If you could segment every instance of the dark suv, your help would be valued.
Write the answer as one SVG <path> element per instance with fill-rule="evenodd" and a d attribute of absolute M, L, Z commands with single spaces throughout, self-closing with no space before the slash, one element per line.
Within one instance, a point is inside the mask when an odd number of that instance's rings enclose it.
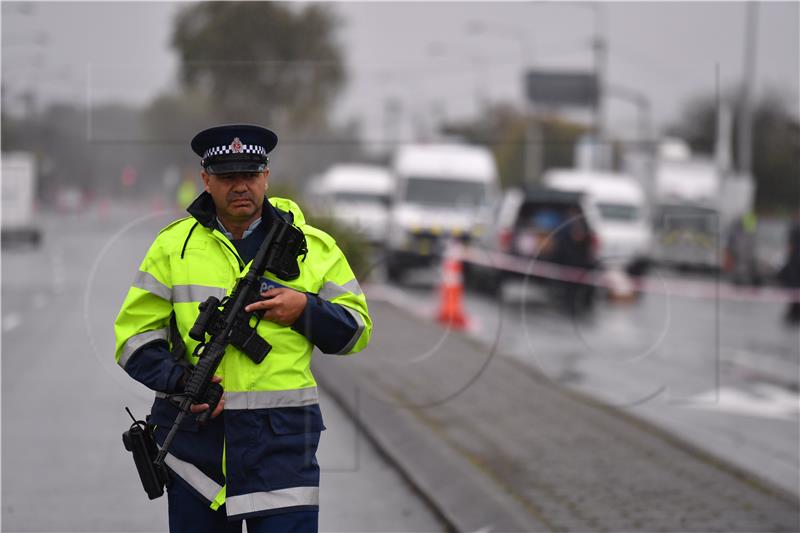
<path fill-rule="evenodd" d="M 493 228 L 485 234 L 480 244 L 484 250 L 504 254 L 511 259 L 509 269 L 503 268 L 503 260 L 494 260 L 491 267 L 484 264 L 471 263 L 467 265 L 468 283 L 493 294 L 502 294 L 502 284 L 507 280 L 527 276 L 527 281 L 541 284 L 558 293 L 560 299 L 571 306 L 589 307 L 593 300 L 592 285 L 577 283 L 574 277 L 577 269 L 593 269 L 596 265 L 597 237 L 585 215 L 587 207 L 582 194 L 537 187 L 522 189 L 514 189 L 506 192 L 497 211 Z"/>

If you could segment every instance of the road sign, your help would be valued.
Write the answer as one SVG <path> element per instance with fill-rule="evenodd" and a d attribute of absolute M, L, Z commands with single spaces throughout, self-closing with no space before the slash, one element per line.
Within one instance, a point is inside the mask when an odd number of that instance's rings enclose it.
<path fill-rule="evenodd" d="M 536 70 L 527 72 L 525 80 L 527 97 L 533 104 L 556 105 L 566 105 L 590 107 L 596 106 L 599 98 L 599 89 L 596 75 L 592 73 L 563 71 L 551 71 Z"/>

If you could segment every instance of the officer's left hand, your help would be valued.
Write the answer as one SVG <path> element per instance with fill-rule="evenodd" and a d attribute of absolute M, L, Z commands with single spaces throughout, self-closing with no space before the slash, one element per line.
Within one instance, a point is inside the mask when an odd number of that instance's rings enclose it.
<path fill-rule="evenodd" d="M 201 404 L 193 404 L 190 408 L 191 413 L 196 414 L 200 413 L 209 409 L 209 403 L 203 403 Z M 225 402 L 224 395 L 219 401 L 215 409 L 210 416 L 212 419 L 217 417 L 223 411 Z M 221 383 L 222 379 L 220 376 L 214 375 L 211 380 L 214 383 Z"/>
<path fill-rule="evenodd" d="M 263 318 L 284 326 L 290 326 L 297 320 L 305 308 L 307 301 L 307 297 L 305 293 L 288 288 L 273 288 L 261 293 L 265 300 L 253 303 L 245 307 L 245 312 L 251 312 L 265 310 Z"/>

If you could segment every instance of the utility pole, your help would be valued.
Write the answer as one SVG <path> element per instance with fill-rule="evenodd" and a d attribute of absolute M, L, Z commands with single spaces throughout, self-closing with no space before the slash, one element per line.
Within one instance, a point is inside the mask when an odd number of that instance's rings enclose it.
<path fill-rule="evenodd" d="M 403 110 L 401 101 L 397 98 L 393 97 L 385 97 L 383 104 L 383 122 L 382 126 L 383 132 L 383 150 L 389 158 L 397 146 L 399 140 L 400 122 Z"/>
<path fill-rule="evenodd" d="M 748 175 L 752 174 L 752 129 L 753 125 L 752 100 L 752 90 L 756 72 L 756 59 L 758 32 L 758 2 L 747 2 L 745 16 L 745 34 L 743 75 L 740 106 L 741 111 L 738 138 L 738 169 L 741 174 Z"/>
<path fill-rule="evenodd" d="M 607 66 L 607 41 L 604 36 L 603 4 L 598 3 L 590 4 L 595 12 L 595 25 L 592 43 L 594 58 L 594 64 L 597 87 L 597 99 L 594 111 L 594 142 L 592 162 L 595 168 L 609 165 L 607 154 L 608 149 L 605 136 L 605 81 Z"/>
<path fill-rule="evenodd" d="M 522 153 L 523 169 L 523 183 L 528 186 L 536 184 L 539 180 L 542 172 L 543 146 L 543 139 L 540 122 L 533 103 L 527 92 L 527 74 L 533 63 L 530 59 L 530 53 L 526 33 L 522 31 L 520 39 L 521 63 L 523 67 L 521 78 L 523 97 L 523 104 L 524 132 Z"/>
<path fill-rule="evenodd" d="M 638 139 L 632 143 L 635 148 L 634 152 L 638 161 L 644 161 L 642 168 L 636 167 L 642 173 L 636 176 L 641 179 L 646 193 L 648 204 L 652 206 L 655 196 L 655 181 L 654 177 L 655 149 L 652 133 L 652 112 L 650 100 L 645 94 L 637 90 L 627 87 L 608 83 L 605 91 L 609 98 L 614 97 L 629 102 L 637 107 L 638 121 Z"/>

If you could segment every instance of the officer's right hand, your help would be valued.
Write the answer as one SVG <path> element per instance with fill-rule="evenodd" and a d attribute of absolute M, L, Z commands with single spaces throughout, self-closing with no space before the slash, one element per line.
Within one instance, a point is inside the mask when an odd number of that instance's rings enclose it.
<path fill-rule="evenodd" d="M 190 411 L 194 414 L 200 413 L 205 411 L 209 409 L 209 404 L 205 403 L 200 404 L 194 404 L 190 407 Z M 212 412 L 211 417 L 212 419 L 217 417 L 223 411 L 225 400 L 223 395 L 218 404 L 215 410 Z M 212 383 L 220 383 L 222 380 L 222 378 L 216 375 L 212 377 Z"/>

